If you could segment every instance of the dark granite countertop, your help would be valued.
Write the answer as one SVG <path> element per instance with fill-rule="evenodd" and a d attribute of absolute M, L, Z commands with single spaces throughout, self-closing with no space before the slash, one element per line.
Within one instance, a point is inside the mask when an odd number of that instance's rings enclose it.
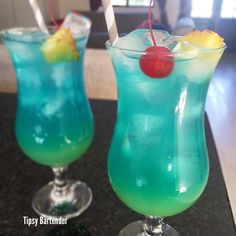
<path fill-rule="evenodd" d="M 18 146 L 14 137 L 14 117 L 16 106 L 16 95 L 4 94 L 0 94 L 0 104 L 1 108 L 0 121 L 0 235 L 7 236 L 80 236 L 84 235 L 103 236 L 115 236 L 125 226 L 135 220 L 144 218 L 123 205 L 113 192 L 107 178 L 106 167 L 106 158 L 111 139 L 115 118 L 116 106 L 116 102 L 106 101 L 92 100 L 91 104 L 94 112 L 96 124 L 96 132 L 94 140 L 88 152 L 78 161 L 72 164 L 69 170 L 69 174 L 71 178 L 84 181 L 92 188 L 93 194 L 93 201 L 89 209 L 79 217 L 70 221 L 67 226 L 47 226 L 29 227 L 23 224 L 23 216 L 38 217 L 32 209 L 31 204 L 32 197 L 37 190 L 52 179 L 53 175 L 50 169 L 36 164 L 23 155 Z M 206 134 L 211 167 L 209 181 L 206 189 L 202 196 L 195 205 L 182 214 L 181 214 L 165 220 L 178 230 L 182 236 L 213 236 L 220 235 L 235 236 L 235 231 L 234 224 L 216 149 L 208 122 L 206 122 Z"/>

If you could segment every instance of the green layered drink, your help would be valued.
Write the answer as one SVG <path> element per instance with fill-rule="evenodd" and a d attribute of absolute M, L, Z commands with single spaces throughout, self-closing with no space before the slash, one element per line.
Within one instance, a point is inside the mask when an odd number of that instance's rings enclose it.
<path fill-rule="evenodd" d="M 7 30 L 2 32 L 3 40 L 10 54 L 15 69 L 18 88 L 18 101 L 15 126 L 16 137 L 19 145 L 22 150 L 26 155 L 37 163 L 52 167 L 55 175 L 55 180 L 42 188 L 36 193 L 33 202 L 33 208 L 39 214 L 46 217 L 62 217 L 71 218 L 79 215 L 90 205 L 92 198 L 92 194 L 90 189 L 85 183 L 78 181 L 67 180 L 66 175 L 67 166 L 80 158 L 85 153 L 92 141 L 94 130 L 94 124 L 92 112 L 86 94 L 83 78 L 83 68 L 84 56 L 88 38 L 90 31 L 91 22 L 88 18 L 70 13 L 67 17 L 61 28 L 49 35 L 40 31 L 36 28 L 20 28 Z"/>
<path fill-rule="evenodd" d="M 118 197 L 129 207 L 139 213 L 152 218 L 162 218 L 180 213 L 192 206 L 202 193 L 207 183 L 209 172 L 209 166 L 204 127 L 204 108 L 209 84 L 215 68 L 224 50 L 223 39 L 213 32 L 209 31 L 199 32 L 194 32 L 184 37 L 174 37 L 163 31 L 153 31 L 153 38 L 150 35 L 149 30 L 136 30 L 121 38 L 114 44 L 107 43 L 107 47 L 112 59 L 116 75 L 118 91 L 118 111 L 116 124 L 108 159 L 108 172 L 111 184 Z M 137 234 L 132 228 L 138 229 L 142 223 L 138 226 L 132 226 L 119 235 L 148 235 L 146 234 Z M 152 39 L 156 40 L 154 47 Z"/>

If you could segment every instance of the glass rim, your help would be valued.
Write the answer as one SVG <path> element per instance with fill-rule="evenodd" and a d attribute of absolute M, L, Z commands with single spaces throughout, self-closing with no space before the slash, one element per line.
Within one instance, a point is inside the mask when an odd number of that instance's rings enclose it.
<path fill-rule="evenodd" d="M 168 57 L 170 59 L 175 59 L 173 58 L 179 59 L 186 60 L 194 58 L 198 56 L 199 55 L 201 55 L 213 53 L 223 51 L 227 48 L 227 45 L 223 42 L 221 47 L 215 48 L 205 48 L 196 46 L 191 44 L 187 42 L 183 42 L 185 46 L 186 45 L 191 45 L 192 49 L 191 51 L 175 52 L 165 53 L 167 52 L 148 52 L 148 53 L 142 50 L 137 50 L 124 48 L 113 45 L 112 44 L 110 40 L 107 40 L 105 44 L 105 45 L 107 49 L 111 48 L 120 50 L 123 54 L 128 55 L 126 56 L 131 55 L 128 57 L 138 58 L 141 56 L 149 54 L 147 55 L 152 56 L 157 56 L 159 55 Z M 177 38 L 182 36 L 174 36 L 177 37 Z M 203 50 L 198 50 L 201 49 Z"/>
<path fill-rule="evenodd" d="M 49 34 L 47 34 L 43 32 L 38 28 L 40 27 L 14 27 L 6 29 L 0 30 L 0 38 L 10 41 L 22 42 L 23 43 L 37 43 L 48 38 L 52 36 L 52 34 L 56 32 L 56 26 L 51 25 L 47 25 L 47 29 L 49 30 Z M 90 33 L 91 29 L 92 21 L 87 17 L 83 15 L 80 15 L 80 16 L 85 22 L 87 24 L 86 29 L 77 34 L 73 34 L 73 36 L 75 39 L 79 39 L 84 37 L 86 36 Z M 43 33 L 36 39 L 29 39 L 21 38 L 22 33 L 28 33 L 26 32 L 31 33 L 29 32 L 36 33 Z"/>

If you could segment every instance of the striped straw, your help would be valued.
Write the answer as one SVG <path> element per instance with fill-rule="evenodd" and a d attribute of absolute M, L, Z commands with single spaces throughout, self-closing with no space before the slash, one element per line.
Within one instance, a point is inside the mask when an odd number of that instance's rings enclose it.
<path fill-rule="evenodd" d="M 106 22 L 107 28 L 109 35 L 111 43 L 113 44 L 117 41 L 119 37 L 118 34 L 117 27 L 115 19 L 115 17 L 111 0 L 102 0 Z"/>
<path fill-rule="evenodd" d="M 31 6 L 33 10 L 37 23 L 41 31 L 47 34 L 48 34 L 48 30 L 44 21 L 41 11 L 37 2 L 37 0 L 29 0 Z"/>

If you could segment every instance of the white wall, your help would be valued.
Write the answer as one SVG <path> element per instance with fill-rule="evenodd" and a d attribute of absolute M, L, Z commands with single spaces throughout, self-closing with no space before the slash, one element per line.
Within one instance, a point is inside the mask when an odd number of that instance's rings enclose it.
<path fill-rule="evenodd" d="M 32 26 L 36 26 L 37 24 L 31 7 L 28 1 L 29 0 L 13 0 L 14 4 L 14 11 L 16 23 L 16 26 L 19 27 L 24 26 L 22 27 Z M 45 6 L 46 6 L 46 1 L 48 0 L 37 0 L 38 3 L 43 15 L 46 22 L 47 22 L 49 18 L 48 15 L 49 15 L 48 10 Z"/>
<path fill-rule="evenodd" d="M 5 28 L 16 27 L 23 27 L 36 26 L 37 24 L 28 0 L 0 0 L 0 30 Z M 71 10 L 90 11 L 90 0 L 55 0 L 55 18 L 62 18 Z M 49 13 L 50 7 L 50 0 L 37 0 L 46 22 L 50 21 Z"/>
<path fill-rule="evenodd" d="M 12 0 L 0 0 L 0 29 L 5 29 L 10 27 L 15 24 L 15 19 L 13 13 L 13 7 Z"/>
<path fill-rule="evenodd" d="M 0 29 L 4 29 L 12 27 L 20 27 L 35 26 L 37 25 L 33 12 L 29 3 L 28 0 L 0 0 Z M 48 0 L 38 0 L 38 3 L 42 12 L 44 16 L 45 21 L 48 22 L 49 18 L 48 9 L 47 4 Z"/>

